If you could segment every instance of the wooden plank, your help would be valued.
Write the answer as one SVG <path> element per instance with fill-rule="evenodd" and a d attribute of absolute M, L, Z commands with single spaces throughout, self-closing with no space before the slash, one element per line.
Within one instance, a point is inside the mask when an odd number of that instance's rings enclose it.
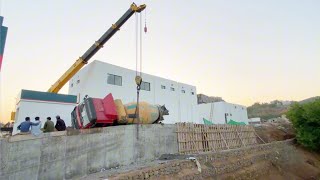
<path fill-rule="evenodd" d="M 257 144 L 257 137 L 261 139 L 262 138 L 258 137 L 253 127 L 251 126 L 227 125 L 208 125 L 188 123 L 177 123 L 177 129 L 178 149 L 179 153 L 184 154 L 197 153 L 211 151 L 217 151 L 226 149 L 230 149 L 252 145 Z"/>
<path fill-rule="evenodd" d="M 226 146 L 228 150 L 229 148 L 229 147 L 227 143 L 227 142 L 224 137 L 226 130 L 225 125 L 221 125 L 220 127 L 221 129 L 218 128 L 218 131 L 220 135 L 220 137 L 223 141 L 225 145 L 225 148 Z M 222 128 L 222 133 L 221 131 Z"/>

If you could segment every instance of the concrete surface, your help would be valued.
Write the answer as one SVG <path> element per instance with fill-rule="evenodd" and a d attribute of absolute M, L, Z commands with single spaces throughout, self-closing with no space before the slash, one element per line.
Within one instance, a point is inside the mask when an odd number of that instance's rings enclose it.
<path fill-rule="evenodd" d="M 156 163 L 143 167 L 137 167 L 133 170 L 129 169 L 120 170 L 124 168 L 117 169 L 118 173 L 110 172 L 110 170 L 93 174 L 81 179 L 82 180 L 94 180 L 107 179 L 111 180 L 146 179 L 176 179 L 187 180 L 210 179 L 258 179 L 268 173 L 270 169 L 276 165 L 286 164 L 297 156 L 294 146 L 292 144 L 293 140 L 289 140 L 285 141 L 275 142 L 236 149 L 225 150 L 217 152 L 209 152 L 193 155 L 193 159 L 197 159 L 201 172 L 199 172 L 197 163 L 193 160 L 187 160 L 191 155 L 174 155 L 166 156 L 166 159 L 172 159 L 169 161 L 165 161 Z"/>
<path fill-rule="evenodd" d="M 0 139 L 0 179 L 18 180 L 23 179 L 55 179 L 70 179 L 83 177 L 89 174 L 105 170 L 138 162 L 147 162 L 158 158 L 163 154 L 167 154 L 178 153 L 177 139 L 175 125 L 160 125 L 134 125 L 120 126 L 82 130 L 73 130 L 61 132 L 56 132 L 44 134 L 38 138 L 31 135 L 19 135 L 4 139 Z"/>

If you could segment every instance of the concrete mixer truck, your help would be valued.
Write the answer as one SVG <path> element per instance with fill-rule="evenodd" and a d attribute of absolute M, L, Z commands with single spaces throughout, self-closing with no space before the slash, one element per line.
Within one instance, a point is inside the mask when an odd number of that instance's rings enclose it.
<path fill-rule="evenodd" d="M 82 103 L 75 107 L 71 114 L 72 123 L 75 129 L 85 129 L 89 128 L 110 126 L 115 125 L 138 124 L 152 124 L 159 123 L 164 120 L 163 115 L 169 115 L 169 112 L 164 105 L 152 105 L 146 102 L 139 102 L 139 106 L 137 109 L 137 103 L 130 103 L 123 105 L 121 100 L 117 99 L 115 101 L 111 93 L 102 99 L 99 98 L 85 97 Z M 137 118 L 137 114 L 139 114 L 139 118 Z"/>

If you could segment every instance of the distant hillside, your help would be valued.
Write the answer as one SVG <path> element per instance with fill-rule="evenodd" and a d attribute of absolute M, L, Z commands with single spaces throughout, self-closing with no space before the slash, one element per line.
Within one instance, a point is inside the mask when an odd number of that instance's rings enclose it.
<path fill-rule="evenodd" d="M 281 115 L 286 113 L 292 103 L 295 103 L 295 101 L 283 101 L 275 100 L 268 103 L 256 103 L 251 106 L 250 106 L 247 108 L 248 112 L 248 116 L 249 118 L 256 117 L 262 117 L 260 118 L 266 120 L 271 118 L 280 117 Z M 315 96 L 317 97 L 313 97 L 297 102 L 302 104 L 306 103 L 311 102 L 319 98 L 320 98 L 320 96 Z"/>
<path fill-rule="evenodd" d="M 219 102 L 224 101 L 221 97 L 209 96 L 202 94 L 197 94 L 197 96 L 198 104 L 207 103 Z"/>
<path fill-rule="evenodd" d="M 261 103 L 256 103 L 251 106 L 247 108 L 248 112 L 248 116 L 249 118 L 258 117 L 262 117 L 260 118 L 266 120 L 268 119 L 278 117 L 287 112 L 289 105 L 285 105 L 273 103 L 265 103 L 259 104 Z"/>
<path fill-rule="evenodd" d="M 301 104 L 303 104 L 315 101 L 315 100 L 320 98 L 320 96 L 316 96 L 314 97 L 308 98 L 304 100 L 298 102 Z"/>

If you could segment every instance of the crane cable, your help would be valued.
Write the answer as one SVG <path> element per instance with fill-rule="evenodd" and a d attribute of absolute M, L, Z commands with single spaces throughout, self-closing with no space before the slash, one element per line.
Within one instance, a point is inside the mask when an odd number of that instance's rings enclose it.
<path fill-rule="evenodd" d="M 135 49 L 136 47 L 135 52 L 136 50 L 135 54 L 136 52 L 136 76 L 138 76 L 138 15 L 139 14 L 135 13 Z"/>
<path fill-rule="evenodd" d="M 142 13 L 138 14 L 140 15 L 140 75 L 142 78 Z"/>
<path fill-rule="evenodd" d="M 138 27 L 139 22 L 138 15 L 139 14 L 135 13 L 136 21 L 135 27 L 136 51 L 136 76 L 135 80 L 137 85 L 137 103 L 135 113 L 135 117 L 137 120 L 138 121 L 137 124 L 140 124 L 139 109 L 139 98 L 141 86 L 142 80 L 142 17 L 141 13 L 139 13 L 140 17 L 140 27 Z M 140 34 L 140 38 L 138 41 L 138 37 Z M 138 49 L 140 50 L 139 55 L 138 53 Z M 138 71 L 139 64 L 140 66 L 139 70 Z M 139 30 L 140 32 L 140 33 L 138 32 Z M 140 48 L 139 46 L 140 44 Z M 137 130 L 138 132 L 138 129 Z"/>
<path fill-rule="evenodd" d="M 136 13 L 135 12 L 136 20 L 136 34 L 135 32 L 136 40 L 136 76 L 142 76 L 142 27 L 142 16 L 140 12 L 139 15 Z M 140 21 L 139 23 L 138 16 L 140 16 Z M 140 27 L 138 27 L 138 25 L 140 22 Z M 138 37 L 140 38 L 138 41 Z M 138 54 L 139 49 L 140 51 Z M 140 48 L 139 46 L 140 44 Z M 140 68 L 139 66 L 140 64 Z M 146 26 L 145 27 L 146 29 Z"/>

